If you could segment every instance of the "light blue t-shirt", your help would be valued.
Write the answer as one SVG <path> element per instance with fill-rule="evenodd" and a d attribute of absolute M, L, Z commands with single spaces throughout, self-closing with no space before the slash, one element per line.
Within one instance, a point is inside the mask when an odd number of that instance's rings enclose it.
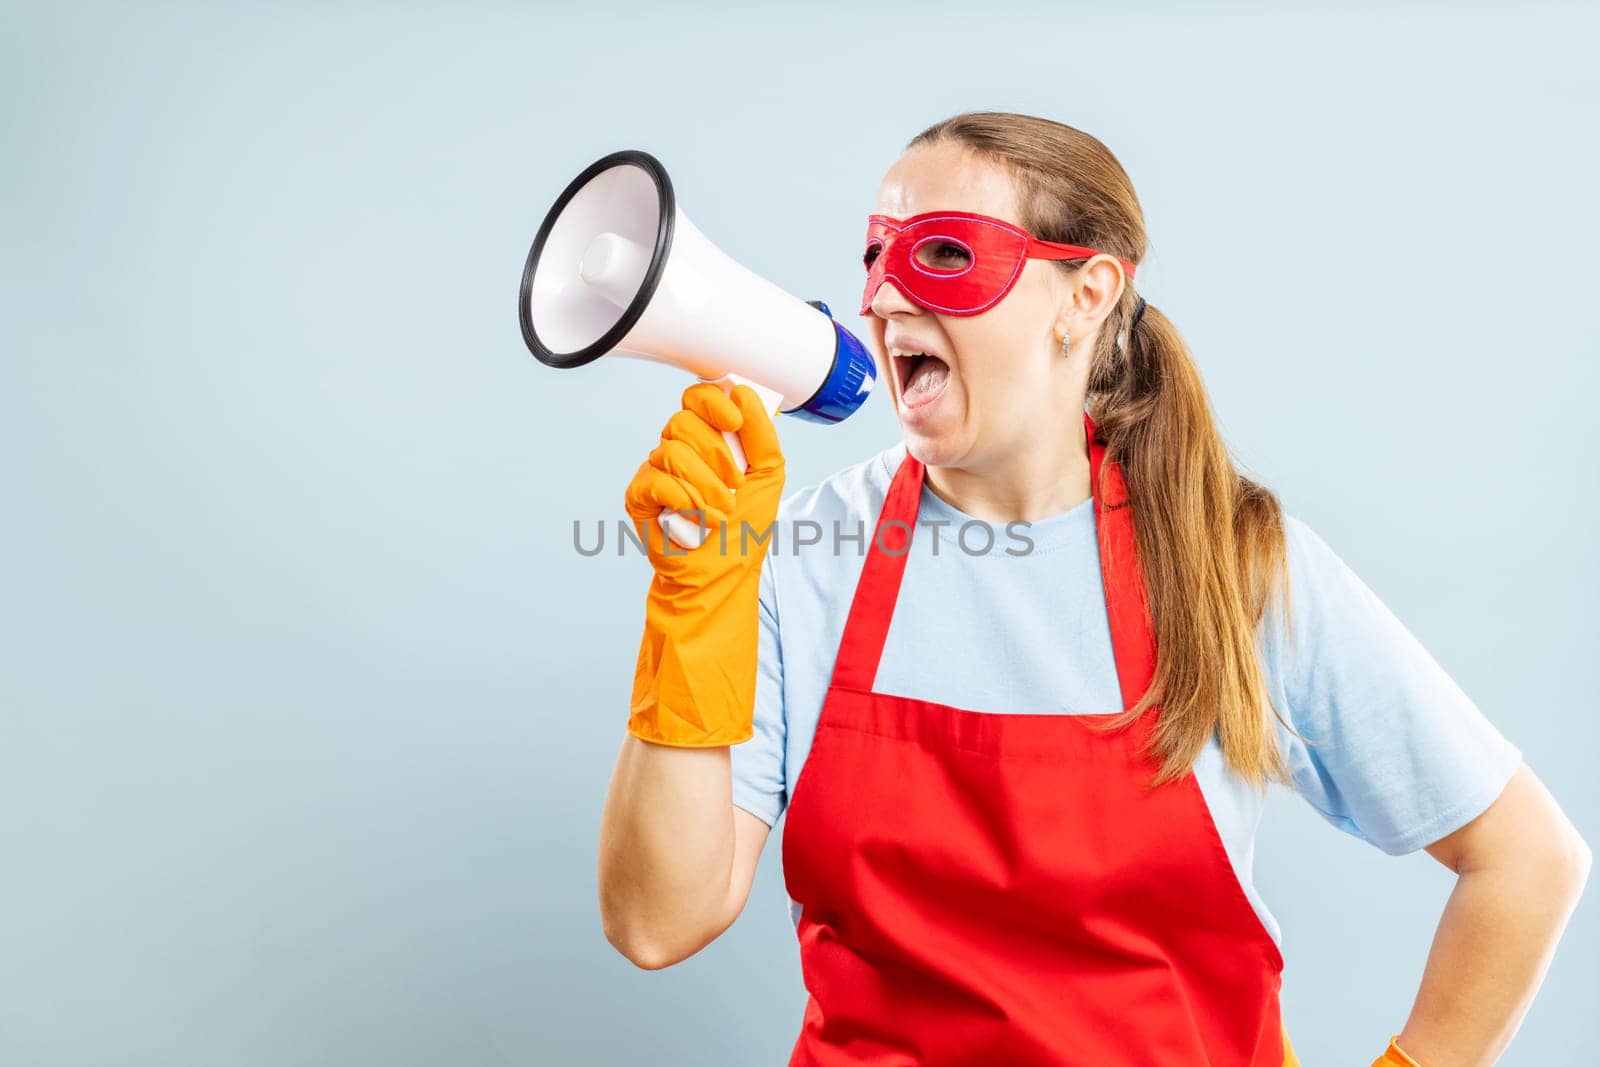
<path fill-rule="evenodd" d="M 1489 807 L 1522 761 L 1522 752 L 1501 734 L 1401 623 L 1309 526 L 1285 515 L 1294 642 L 1287 641 L 1279 611 L 1269 611 L 1257 634 L 1273 706 L 1302 734 L 1322 743 L 1312 748 L 1277 724 L 1298 793 L 1331 824 L 1393 855 L 1409 853 L 1459 828 Z M 1104 713 L 1122 710 L 1090 498 L 1061 514 L 1024 525 L 988 524 L 954 509 L 924 485 L 916 527 L 874 690 L 990 713 Z M 734 803 L 772 825 L 783 812 L 811 745 L 852 597 L 890 480 L 906 451 L 903 442 L 784 498 L 761 578 L 759 664 L 753 738 L 731 748 Z M 1278 924 L 1252 884 L 1253 843 L 1265 796 L 1227 769 L 1214 736 L 1194 765 L 1196 777 L 1241 885 L 1274 940 L 1282 946 Z M 799 924 L 799 906 L 790 900 L 791 919 Z"/>

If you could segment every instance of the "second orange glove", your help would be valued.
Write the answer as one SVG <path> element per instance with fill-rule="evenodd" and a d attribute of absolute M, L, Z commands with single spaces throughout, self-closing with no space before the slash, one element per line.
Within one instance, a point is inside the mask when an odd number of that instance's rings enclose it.
<path fill-rule="evenodd" d="M 1373 1063 L 1371 1067 L 1420 1067 L 1420 1064 L 1400 1048 L 1398 1044 L 1398 1035 L 1393 1035 L 1389 1044 L 1384 1053 Z"/>

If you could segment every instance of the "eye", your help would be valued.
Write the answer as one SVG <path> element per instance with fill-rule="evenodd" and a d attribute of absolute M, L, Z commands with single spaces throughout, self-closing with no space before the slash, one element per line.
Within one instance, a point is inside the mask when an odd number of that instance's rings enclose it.
<path fill-rule="evenodd" d="M 961 270 L 971 261 L 970 253 L 963 247 L 950 241 L 931 241 L 917 250 L 917 258 L 923 265 L 945 270 Z"/>
<path fill-rule="evenodd" d="M 880 246 L 876 244 L 872 244 L 866 251 L 863 257 L 863 264 L 870 271 L 872 264 L 877 257 L 880 250 Z"/>

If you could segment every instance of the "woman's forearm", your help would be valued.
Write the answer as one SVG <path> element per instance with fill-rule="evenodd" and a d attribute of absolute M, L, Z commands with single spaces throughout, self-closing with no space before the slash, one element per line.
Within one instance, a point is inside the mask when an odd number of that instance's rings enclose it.
<path fill-rule="evenodd" d="M 642 967 L 659 967 L 697 949 L 727 908 L 735 841 L 731 795 L 731 761 L 728 747 L 684 748 L 653 744 L 630 735 L 624 740 L 602 814 L 598 879 L 602 919 L 607 938 L 623 954 Z"/>
<path fill-rule="evenodd" d="M 1511 857 L 1504 861 L 1461 871 L 1438 924 L 1414 1006 L 1398 1040 L 1398 1045 L 1424 1067 L 1489 1067 L 1512 1040 L 1547 970 L 1562 932 L 1586 881 L 1589 867 L 1588 849 L 1575 837 L 1565 846 Z"/>

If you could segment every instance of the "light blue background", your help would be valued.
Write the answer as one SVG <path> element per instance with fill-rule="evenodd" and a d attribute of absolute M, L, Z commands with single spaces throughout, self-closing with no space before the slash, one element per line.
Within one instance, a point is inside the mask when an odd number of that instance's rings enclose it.
<path fill-rule="evenodd" d="M 802 298 L 823 297 L 854 328 L 860 232 L 880 178 L 908 137 L 950 112 L 989 107 L 1050 115 L 1101 137 L 1132 173 L 1153 236 L 1140 290 L 1186 331 L 1236 456 L 1339 551 L 1518 746 L 1592 843 L 1600 839 L 1595 777 L 1596 509 L 1595 177 L 1596 14 L 1575 6 L 1354 5 L 1280 12 L 1265 6 L 878 5 L 875 9 L 615 6 L 576 11 L 415 3 L 388 7 L 33 5 L 0 14 L 0 560 L 0 1065 L 776 1064 L 800 1024 L 803 994 L 773 836 L 744 917 L 703 953 L 662 973 L 637 971 L 602 939 L 594 885 L 598 815 L 623 731 L 649 565 L 639 556 L 579 558 L 570 521 L 621 516 L 621 491 L 688 383 L 681 373 L 619 359 L 564 373 L 537 364 L 517 335 L 513 293 L 528 245 L 550 201 L 585 164 L 617 148 L 645 148 L 667 164 L 690 217 L 730 255 Z M 1292 795 L 1276 790 L 1258 843 L 1258 879 L 1286 931 L 1285 1019 L 1307 1066 L 1367 1063 L 1405 1020 L 1452 876 L 1421 852 L 1398 860 L 1336 832 Z M 1581 906 L 1504 1064 L 1592 1064 L 1599 1043 L 1600 935 L 1591 900 Z M 839 429 L 784 423 L 791 487 L 805 485 L 897 439 L 886 394 Z"/>

